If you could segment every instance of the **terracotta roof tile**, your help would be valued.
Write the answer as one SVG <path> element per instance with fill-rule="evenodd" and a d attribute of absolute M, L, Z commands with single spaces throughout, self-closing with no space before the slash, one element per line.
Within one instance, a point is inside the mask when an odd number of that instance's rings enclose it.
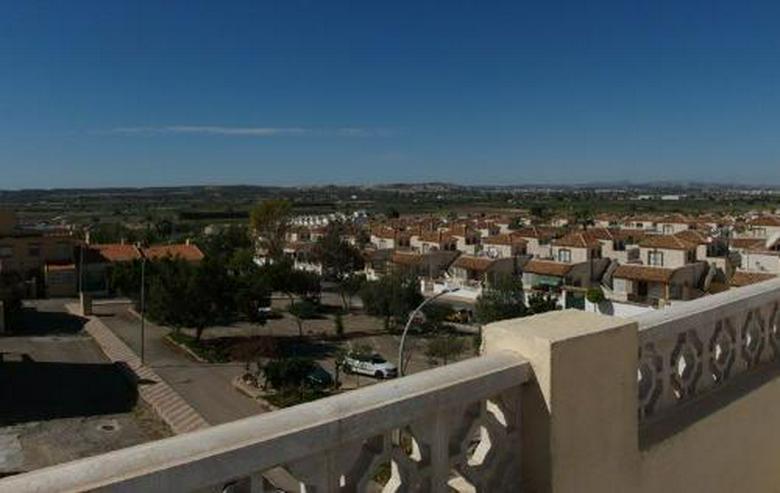
<path fill-rule="evenodd" d="M 553 241 L 553 245 L 558 246 L 581 248 L 591 248 L 600 246 L 602 244 L 593 235 L 586 231 L 584 232 L 573 232 Z"/>
<path fill-rule="evenodd" d="M 759 249 L 764 247 L 765 243 L 764 239 L 748 238 L 734 238 L 729 241 L 730 247 L 738 249 Z"/>
<path fill-rule="evenodd" d="M 156 245 L 143 249 L 143 254 L 148 258 L 153 260 L 168 257 L 176 258 L 177 257 L 187 261 L 194 262 L 202 260 L 205 256 L 200 249 L 194 244 L 175 244 L 173 245 Z"/>
<path fill-rule="evenodd" d="M 528 242 L 519 235 L 515 233 L 505 233 L 507 234 L 502 234 L 484 237 L 481 243 L 489 245 L 524 245 Z"/>
<path fill-rule="evenodd" d="M 467 255 L 460 255 L 451 266 L 454 267 L 483 272 L 488 270 L 495 261 L 492 259 Z"/>
<path fill-rule="evenodd" d="M 422 255 L 416 253 L 408 252 L 394 251 L 391 258 L 391 262 L 395 264 L 411 266 L 417 266 L 421 264 L 423 259 Z"/>
<path fill-rule="evenodd" d="M 524 265 L 522 271 L 542 275 L 548 275 L 562 277 L 569 273 L 569 271 L 573 268 L 575 264 L 562 263 L 553 261 L 539 260 L 531 260 Z"/>
<path fill-rule="evenodd" d="M 707 244 L 711 242 L 711 240 L 708 236 L 704 234 L 699 231 L 689 229 L 675 234 L 675 236 L 688 242 L 698 245 Z"/>
<path fill-rule="evenodd" d="M 127 262 L 141 258 L 141 252 L 135 245 L 129 244 L 94 244 L 89 246 L 90 249 L 97 252 L 102 258 L 109 262 Z"/>
<path fill-rule="evenodd" d="M 695 248 L 695 244 L 673 235 L 647 235 L 640 243 L 640 247 L 682 250 L 689 250 Z"/>
<path fill-rule="evenodd" d="M 765 281 L 776 278 L 777 274 L 765 273 L 761 273 L 740 271 L 736 271 L 730 280 L 730 285 L 734 287 L 741 287 Z"/>
<path fill-rule="evenodd" d="M 672 276 L 676 271 L 676 269 L 635 265 L 620 265 L 613 274 L 613 277 L 623 279 L 657 282 L 668 283 Z"/>
<path fill-rule="evenodd" d="M 748 222 L 751 226 L 767 226 L 780 227 L 780 217 L 771 215 L 758 216 L 760 217 L 755 218 Z"/>

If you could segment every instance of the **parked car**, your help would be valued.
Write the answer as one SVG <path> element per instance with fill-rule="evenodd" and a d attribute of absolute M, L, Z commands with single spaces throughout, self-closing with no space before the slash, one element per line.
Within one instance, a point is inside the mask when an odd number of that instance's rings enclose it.
<path fill-rule="evenodd" d="M 388 362 L 380 354 L 365 355 L 350 353 L 344 359 L 344 368 L 346 373 L 356 373 L 371 376 L 380 379 L 394 378 L 398 376 L 398 371 L 396 366 Z"/>
<path fill-rule="evenodd" d="M 331 387 L 334 382 L 332 375 L 318 364 L 315 364 L 311 371 L 306 376 L 306 383 L 311 386 L 320 388 Z"/>

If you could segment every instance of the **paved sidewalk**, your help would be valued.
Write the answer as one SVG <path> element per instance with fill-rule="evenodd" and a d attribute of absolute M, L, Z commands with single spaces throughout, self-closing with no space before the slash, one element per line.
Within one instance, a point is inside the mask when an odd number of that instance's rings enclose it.
<path fill-rule="evenodd" d="M 97 317 L 92 316 L 84 328 L 93 338 L 110 360 L 114 362 L 123 362 L 137 375 L 139 394 L 171 428 L 174 432 L 178 434 L 205 428 L 209 426 L 205 419 L 180 396 L 175 390 L 150 368 L 141 364 L 139 357 L 123 342 Z M 68 310 L 77 314 L 77 307 L 69 305 Z"/>
<path fill-rule="evenodd" d="M 147 319 L 146 328 L 145 363 L 161 377 L 211 425 L 224 423 L 270 411 L 269 407 L 238 392 L 232 385 L 234 378 L 244 373 L 243 363 L 225 363 L 219 364 L 201 363 L 192 359 L 182 351 L 175 349 L 164 339 L 170 329 L 153 324 Z M 104 324 L 123 342 L 138 355 L 140 355 L 140 320 L 129 312 L 127 305 L 116 304 L 112 306 L 100 306 L 95 313 Z"/>

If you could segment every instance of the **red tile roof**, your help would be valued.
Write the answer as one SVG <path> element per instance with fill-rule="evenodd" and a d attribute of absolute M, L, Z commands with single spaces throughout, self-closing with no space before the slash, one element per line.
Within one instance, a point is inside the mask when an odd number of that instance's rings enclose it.
<path fill-rule="evenodd" d="M 689 229 L 684 231 L 679 232 L 673 235 L 688 242 L 698 245 L 707 244 L 711 242 L 711 239 L 706 235 L 696 230 Z"/>
<path fill-rule="evenodd" d="M 174 245 L 159 245 L 153 246 L 143 249 L 143 254 L 148 258 L 153 260 L 168 257 L 174 258 L 178 257 L 184 260 L 192 262 L 201 261 L 204 257 L 204 255 L 200 249 L 194 244 L 176 244 Z"/>
<path fill-rule="evenodd" d="M 613 274 L 613 277 L 623 279 L 668 283 L 672 276 L 676 271 L 676 269 L 635 265 L 620 265 Z"/>
<path fill-rule="evenodd" d="M 528 242 L 519 235 L 515 233 L 508 233 L 506 234 L 502 234 L 484 237 L 481 243 L 489 245 L 524 245 Z"/>
<path fill-rule="evenodd" d="M 766 215 L 755 218 L 748 223 L 752 226 L 767 226 L 780 227 L 780 217 L 770 215 Z"/>
<path fill-rule="evenodd" d="M 542 275 L 546 275 L 562 277 L 566 275 L 573 268 L 575 264 L 562 263 L 553 261 L 539 260 L 531 260 L 524 265 L 522 269 L 525 272 Z"/>
<path fill-rule="evenodd" d="M 553 245 L 558 246 L 580 248 L 594 248 L 599 246 L 602 244 L 591 233 L 586 231 L 587 232 L 573 232 L 553 241 Z"/>
<path fill-rule="evenodd" d="M 694 249 L 697 245 L 688 241 L 673 235 L 647 235 L 640 243 L 640 247 L 651 248 L 686 250 Z"/>
<path fill-rule="evenodd" d="M 494 262 L 494 260 L 492 259 L 467 255 L 460 255 L 451 266 L 481 272 L 487 271 Z"/>
<path fill-rule="evenodd" d="M 731 248 L 740 249 L 760 249 L 764 247 L 766 242 L 762 239 L 750 238 L 734 238 L 729 241 Z"/>
<path fill-rule="evenodd" d="M 408 252 L 394 251 L 391 258 L 391 262 L 395 264 L 411 266 L 417 266 L 421 264 L 423 259 L 422 255 L 416 253 Z"/>
<path fill-rule="evenodd" d="M 752 272 L 736 271 L 730 280 L 730 285 L 734 287 L 740 287 L 765 281 L 776 278 L 777 274 L 765 273 L 758 273 Z"/>
<path fill-rule="evenodd" d="M 95 251 L 108 262 L 127 262 L 140 259 L 142 255 L 139 249 L 135 245 L 129 244 L 94 244 L 89 246 L 89 248 Z"/>

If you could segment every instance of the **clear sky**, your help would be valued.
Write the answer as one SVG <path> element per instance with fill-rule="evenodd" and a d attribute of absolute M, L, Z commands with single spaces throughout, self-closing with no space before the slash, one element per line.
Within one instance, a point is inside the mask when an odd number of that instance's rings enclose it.
<path fill-rule="evenodd" d="M 1 189 L 194 184 L 308 184 L 438 180 L 463 183 L 570 183 L 601 180 L 698 180 L 780 184 L 780 2 L 774 1 L 472 1 L 206 1 L 20 1 L 0 0 L 0 185 Z"/>

